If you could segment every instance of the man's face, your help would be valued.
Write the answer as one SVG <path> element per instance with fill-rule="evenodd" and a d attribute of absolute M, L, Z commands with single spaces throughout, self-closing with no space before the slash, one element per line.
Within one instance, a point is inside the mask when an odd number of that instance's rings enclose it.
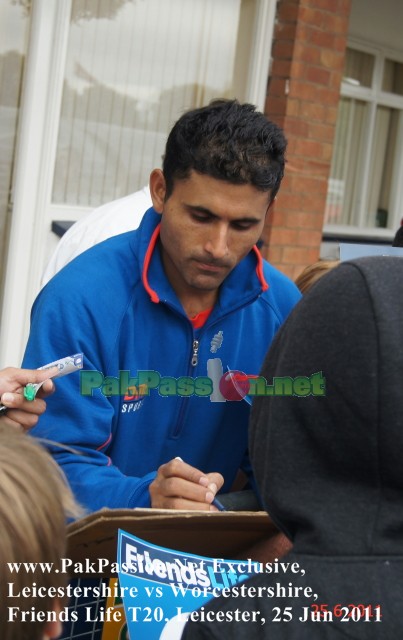
<path fill-rule="evenodd" d="M 150 184 L 155 209 L 162 214 L 160 234 L 164 266 L 169 280 L 179 297 L 205 292 L 216 292 L 221 284 L 234 267 L 245 257 L 261 235 L 270 201 L 270 193 L 260 191 L 250 185 L 236 185 L 192 171 L 189 178 L 175 181 L 173 190 L 169 198 L 164 202 L 165 183 L 162 172 L 155 170 L 151 176 Z M 157 188 L 153 189 L 153 175 Z"/>

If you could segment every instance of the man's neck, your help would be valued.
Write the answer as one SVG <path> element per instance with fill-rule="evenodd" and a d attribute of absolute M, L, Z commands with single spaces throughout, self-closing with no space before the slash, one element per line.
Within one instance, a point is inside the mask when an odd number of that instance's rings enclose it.
<path fill-rule="evenodd" d="M 192 296 L 185 296 L 177 294 L 185 311 L 187 316 L 191 318 L 202 312 L 212 308 L 215 304 L 217 300 L 218 296 L 218 289 L 217 291 L 209 292 L 201 291 L 196 293 Z"/>

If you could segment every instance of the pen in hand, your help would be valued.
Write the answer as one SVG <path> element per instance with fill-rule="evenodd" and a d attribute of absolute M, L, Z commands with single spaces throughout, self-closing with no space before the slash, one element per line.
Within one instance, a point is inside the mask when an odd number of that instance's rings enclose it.
<path fill-rule="evenodd" d="M 225 507 L 222 504 L 217 498 L 214 498 L 211 504 L 215 506 L 219 511 L 226 511 Z"/>
<path fill-rule="evenodd" d="M 225 508 L 219 500 L 215 497 L 212 501 L 211 504 L 216 507 L 219 511 L 223 511 L 227 510 Z M 183 461 L 183 460 L 180 456 L 176 456 L 177 457 L 174 459 L 180 460 L 182 463 Z"/>

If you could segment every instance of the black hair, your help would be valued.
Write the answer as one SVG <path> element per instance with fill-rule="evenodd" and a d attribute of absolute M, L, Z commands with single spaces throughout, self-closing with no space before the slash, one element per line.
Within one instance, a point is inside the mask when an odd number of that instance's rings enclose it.
<path fill-rule="evenodd" d="M 270 192 L 270 200 L 273 200 L 279 188 L 284 174 L 285 152 L 287 143 L 281 128 L 269 120 L 251 104 L 241 104 L 236 100 L 227 100 L 221 99 L 212 101 L 208 106 L 189 111 L 182 115 L 173 127 L 168 137 L 163 162 L 163 171 L 166 183 L 166 199 L 172 194 L 175 179 L 187 179 L 192 170 L 222 180 L 235 184 L 251 184 L 259 190 Z"/>

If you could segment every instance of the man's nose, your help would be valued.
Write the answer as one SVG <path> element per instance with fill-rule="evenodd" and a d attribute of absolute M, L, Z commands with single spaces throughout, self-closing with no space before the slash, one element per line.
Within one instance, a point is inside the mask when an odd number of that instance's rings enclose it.
<path fill-rule="evenodd" d="M 209 238 L 205 246 L 205 250 L 215 259 L 220 259 L 225 257 L 228 253 L 228 227 L 225 223 L 221 225 L 219 225 L 213 229 Z"/>

